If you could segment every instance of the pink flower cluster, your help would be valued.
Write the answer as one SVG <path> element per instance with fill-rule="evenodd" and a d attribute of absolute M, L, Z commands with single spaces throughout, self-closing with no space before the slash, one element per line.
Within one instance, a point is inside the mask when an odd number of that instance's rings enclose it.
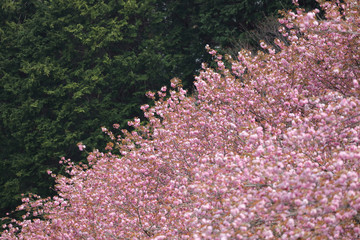
<path fill-rule="evenodd" d="M 137 119 L 128 123 L 136 129 L 132 132 L 122 130 L 122 135 L 116 136 L 107 129 L 103 129 L 112 139 L 111 151 L 104 153 L 96 151 L 89 154 L 88 165 L 76 165 L 68 160 L 63 160 L 71 177 L 57 176 L 58 196 L 50 199 L 26 198 L 19 209 L 28 209 L 23 221 L 14 221 L 5 227 L 0 239 L 259 239 L 360 239 L 360 90 L 359 86 L 360 62 L 359 0 L 339 1 L 321 1 L 327 19 L 321 20 L 316 17 L 319 10 L 307 13 L 300 9 L 295 12 L 287 12 L 281 21 L 284 26 L 281 31 L 290 40 L 290 45 L 275 40 L 282 50 L 278 53 L 265 44 L 261 45 L 268 53 L 259 52 L 255 57 L 248 51 L 242 49 L 236 61 L 227 56 L 223 58 L 214 50 L 207 46 L 209 52 L 216 58 L 218 69 L 212 69 L 205 66 L 195 81 L 196 94 L 189 97 L 176 78 L 171 81 L 172 89 L 162 88 L 153 107 L 147 105 L 142 107 L 149 124 L 144 125 Z M 155 93 L 147 93 L 151 98 L 155 98 Z"/>

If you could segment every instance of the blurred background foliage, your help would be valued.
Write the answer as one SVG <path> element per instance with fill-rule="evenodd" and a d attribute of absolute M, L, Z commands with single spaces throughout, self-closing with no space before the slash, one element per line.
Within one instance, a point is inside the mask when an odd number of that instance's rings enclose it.
<path fill-rule="evenodd" d="M 54 194 L 52 178 L 46 173 L 47 168 L 58 174 L 62 170 L 59 161 L 62 156 L 77 161 L 85 158 L 86 154 L 79 151 L 76 144 L 82 141 L 90 152 L 93 148 L 104 149 L 107 139 L 101 131 L 101 126 L 111 127 L 113 123 L 119 123 L 123 129 L 127 127 L 127 121 L 142 114 L 139 106 L 149 102 L 144 93 L 149 90 L 157 90 L 164 85 L 168 85 L 170 78 L 177 77 L 182 79 L 185 87 L 191 91 L 193 78 L 196 74 L 202 62 L 209 62 L 211 58 L 203 47 L 208 44 L 225 52 L 235 54 L 242 46 L 257 51 L 258 40 L 264 38 L 271 40 L 276 34 L 278 10 L 293 8 L 290 0 L 116 0 L 1 0 L 0 6 L 0 217 L 13 210 L 21 203 L 21 193 L 35 193 L 45 197 Z M 314 0 L 299 1 L 301 6 L 310 9 L 317 6 Z"/>

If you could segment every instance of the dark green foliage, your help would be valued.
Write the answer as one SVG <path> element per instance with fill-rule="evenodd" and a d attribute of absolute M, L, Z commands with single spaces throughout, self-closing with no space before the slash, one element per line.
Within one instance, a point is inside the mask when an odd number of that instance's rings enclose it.
<path fill-rule="evenodd" d="M 158 7 L 159 11 L 163 12 L 166 18 L 163 22 L 163 31 L 165 42 L 166 52 L 171 54 L 176 60 L 175 76 L 182 78 L 185 81 L 185 86 L 192 87 L 186 84 L 192 82 L 193 76 L 197 69 L 199 69 L 201 62 L 209 62 L 210 57 L 203 48 L 208 43 L 212 48 L 216 48 L 227 53 L 234 53 L 234 48 L 239 45 L 258 50 L 258 39 L 253 39 L 252 34 L 247 34 L 258 27 L 259 24 L 263 24 L 269 16 L 280 17 L 279 10 L 295 8 L 291 0 L 261 0 L 257 1 L 251 0 L 226 1 L 222 0 L 184 0 L 180 1 L 166 0 L 162 0 Z M 314 0 L 300 0 L 299 5 L 308 9 L 312 9 L 319 6 Z"/>
<path fill-rule="evenodd" d="M 156 90 L 168 83 L 173 76 L 183 79 L 185 87 L 191 88 L 193 77 L 202 62 L 209 58 L 204 49 L 205 43 L 213 47 L 232 48 L 234 41 L 240 41 L 245 31 L 249 31 L 266 15 L 275 15 L 278 9 L 288 8 L 291 4 L 290 0 L 271 0 L 255 1 L 251 0 L 233 1 L 207 0 L 126 0 L 2 0 L 0 4 L 0 182 L 0 215 L 15 208 L 20 203 L 21 193 L 31 192 L 45 196 L 51 195 L 53 182 L 46 172 L 47 168 L 59 173 L 60 168 L 58 162 L 62 155 L 77 161 L 85 157 L 78 150 L 76 144 L 82 141 L 90 151 L 94 148 L 104 148 L 107 139 L 101 131 L 100 126 L 109 126 L 117 122 L 124 128 L 128 120 L 141 115 L 139 107 L 147 101 L 144 93 L 148 90 Z"/>
<path fill-rule="evenodd" d="M 247 0 L 235 1 L 212 0 L 208 1 L 204 0 L 197 0 L 196 3 L 198 13 L 193 15 L 194 17 L 194 21 L 193 25 L 198 29 L 200 35 L 200 39 L 205 43 L 209 44 L 210 46 L 225 50 L 233 47 L 234 42 L 243 41 L 249 41 L 254 40 L 247 33 L 255 28 L 260 24 L 266 24 L 267 18 L 273 16 L 275 19 L 282 16 L 278 12 L 281 10 L 294 9 L 295 7 L 290 0 Z M 300 0 L 299 3 L 301 7 L 312 9 L 318 5 L 314 0 Z M 258 39 L 255 41 L 251 42 L 251 47 L 258 47 Z"/>
<path fill-rule="evenodd" d="M 3 149 L 0 156 L 2 167 L 0 179 L 1 189 L 1 208 L 7 210 L 14 205 L 14 200 L 19 199 L 21 192 L 32 192 L 44 195 L 50 194 L 49 188 L 52 182 L 46 173 L 47 169 L 56 169 L 61 156 L 66 156 L 76 160 L 81 159 L 76 143 L 81 141 L 91 149 L 96 146 L 100 148 L 106 144 L 106 139 L 100 129 L 101 126 L 110 126 L 119 120 L 123 128 L 128 119 L 140 114 L 139 107 L 146 99 L 145 94 L 146 90 L 159 88 L 170 79 L 171 69 L 162 55 L 163 48 L 154 26 L 163 18 L 153 10 L 154 1 L 99 1 L 52 0 L 54 1 L 29 1 L 2 7 L 6 10 L 15 8 L 8 18 L 3 20 L 1 41 L 0 60 L 0 95 L 1 99 L 0 108 L 1 137 Z M 17 14 L 24 14 L 22 7 L 26 4 L 33 4 L 34 12 L 29 9 L 26 17 L 17 18 Z"/>

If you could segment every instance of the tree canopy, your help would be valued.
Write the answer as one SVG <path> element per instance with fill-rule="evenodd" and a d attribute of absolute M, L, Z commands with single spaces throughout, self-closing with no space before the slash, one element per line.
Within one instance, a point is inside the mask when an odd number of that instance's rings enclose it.
<path fill-rule="evenodd" d="M 17 209 L 26 211 L 21 221 L 14 220 L 6 225 L 0 239 L 136 239 L 319 239 L 360 239 L 360 233 L 360 67 L 359 63 L 360 51 L 360 15 L 359 0 L 321 1 L 325 18 L 319 18 L 320 10 L 288 12 L 280 21 L 284 26 L 279 30 L 288 41 L 274 40 L 281 52 L 262 41 L 259 45 L 265 50 L 253 56 L 249 50 L 241 50 L 236 57 L 221 54 L 207 45 L 206 49 L 213 58 L 214 68 L 204 63 L 195 80 L 196 94 L 188 94 L 178 78 L 172 78 L 170 88 L 163 86 L 156 92 L 148 92 L 146 96 L 155 101 L 153 105 L 144 104 L 141 108 L 148 121 L 142 122 L 138 117 L 128 123 L 135 130 L 119 130 L 119 124 L 101 130 L 110 137 L 105 151 L 88 151 L 87 162 L 78 164 L 64 157 L 61 161 L 69 176 L 47 173 L 56 178 L 57 196 L 45 198 L 32 194 L 23 198 L 23 204 Z M 78 144 L 80 152 L 86 150 L 85 144 Z"/>

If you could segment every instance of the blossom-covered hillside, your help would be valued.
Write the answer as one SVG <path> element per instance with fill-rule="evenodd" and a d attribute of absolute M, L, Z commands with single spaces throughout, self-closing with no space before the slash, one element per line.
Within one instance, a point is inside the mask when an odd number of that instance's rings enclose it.
<path fill-rule="evenodd" d="M 154 107 L 141 106 L 149 122 L 143 125 L 138 118 L 129 123 L 136 129 L 118 136 L 107 129 L 103 128 L 112 140 L 108 145 L 109 153 L 89 152 L 88 165 L 75 166 L 70 160 L 62 160 L 67 167 L 70 177 L 56 176 L 59 196 L 49 199 L 24 198 L 24 204 L 18 209 L 27 209 L 28 213 L 21 222 L 14 222 L 7 226 L 0 239 L 286 239 L 360 239 L 360 83 L 359 0 L 346 0 L 342 1 L 319 1 L 325 13 L 325 19 L 318 19 L 319 10 L 288 12 L 281 21 L 284 26 L 281 31 L 289 39 L 290 45 L 277 41 L 282 50 L 278 52 L 261 43 L 267 53 L 260 52 L 255 56 L 245 50 L 240 51 L 237 59 L 220 55 L 214 50 L 207 46 L 209 52 L 217 63 L 217 69 L 208 68 L 204 63 L 203 69 L 195 81 L 196 94 L 189 97 L 178 79 L 173 78 L 170 91 L 164 87 L 157 93 L 148 93 L 149 97 L 156 99 Z"/>

